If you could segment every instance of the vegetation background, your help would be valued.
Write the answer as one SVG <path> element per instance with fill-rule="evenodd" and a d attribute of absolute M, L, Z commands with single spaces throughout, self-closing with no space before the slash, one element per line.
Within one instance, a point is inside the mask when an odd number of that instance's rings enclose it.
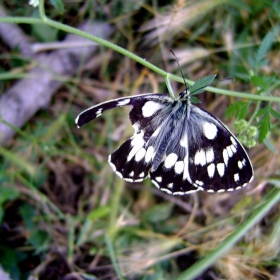
<path fill-rule="evenodd" d="M 64 26 L 75 27 L 87 19 L 111 25 L 113 32 L 108 41 L 144 59 L 140 64 L 132 57 L 99 42 L 97 50 L 90 59 L 77 61 L 75 67 L 79 70 L 70 78 L 55 76 L 64 83 L 54 95 L 48 107 L 39 111 L 22 128 L 15 128 L 17 134 L 0 148 L 0 264 L 12 279 L 197 279 L 280 279 L 280 249 L 279 158 L 279 71 L 280 67 L 279 38 L 280 1 L 183 0 L 171 1 L 139 0 L 123 1 L 66 1 L 52 0 L 41 4 L 41 10 L 19 0 L 8 0 L 2 4 L 6 11 L 6 18 L 0 17 L 0 26 L 4 26 L 7 22 L 18 25 L 34 44 L 40 42 L 44 47 L 41 52 L 50 53 L 56 48 L 65 48 L 59 44 L 68 33 Z M 196 193 L 185 196 L 171 196 L 156 189 L 149 180 L 134 184 L 124 182 L 113 173 L 107 161 L 108 155 L 134 133 L 128 118 L 129 108 L 113 109 L 81 129 L 76 128 L 74 121 L 78 113 L 94 104 L 118 97 L 151 92 L 167 92 L 164 71 L 179 75 L 178 67 L 168 49 L 175 51 L 187 80 L 193 81 L 208 75 L 218 74 L 217 80 L 221 82 L 198 96 L 202 107 L 221 119 L 250 149 L 248 153 L 254 166 L 255 180 L 245 188 L 231 193 Z M 0 40 L 0 77 L 1 97 L 19 79 L 26 78 L 28 71 L 36 66 L 36 59 L 24 57 L 17 47 L 11 49 Z M 181 78 L 171 76 L 173 91 L 177 94 L 184 89 Z M 145 61 L 153 64 L 164 72 L 154 71 Z M 39 77 L 34 83 L 39 86 L 44 77 Z"/>

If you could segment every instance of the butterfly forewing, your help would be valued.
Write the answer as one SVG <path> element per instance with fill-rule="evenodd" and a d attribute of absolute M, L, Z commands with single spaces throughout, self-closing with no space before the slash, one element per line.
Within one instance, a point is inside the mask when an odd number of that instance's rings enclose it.
<path fill-rule="evenodd" d="M 197 107 L 193 106 L 190 116 L 190 122 L 194 123 L 195 119 L 200 124 L 201 138 L 199 142 L 200 146 L 196 145 L 196 140 L 190 150 L 190 178 L 199 178 L 200 184 L 205 190 L 212 191 L 231 191 L 244 186 L 253 178 L 253 170 L 249 159 L 243 147 L 227 128 L 216 118 L 207 112 Z"/>
<path fill-rule="evenodd" d="M 180 195 L 202 190 L 213 192 L 230 191 L 245 186 L 253 177 L 253 170 L 249 159 L 243 147 L 231 133 L 217 118 L 203 110 L 190 104 L 187 90 L 180 94 L 178 99 L 173 99 L 165 94 L 147 94 L 116 99 L 91 107 L 80 114 L 76 119 L 77 126 L 81 126 L 99 116 L 106 110 L 127 105 L 133 106 L 129 116 L 135 131 L 133 136 L 124 143 L 114 152 L 109 157 L 109 162 L 116 174 L 125 180 L 132 182 L 139 182 L 149 176 L 156 187 L 171 194 Z"/>
<path fill-rule="evenodd" d="M 80 127 L 94 119 L 100 116 L 106 111 L 113 108 L 125 106 L 130 105 L 135 106 L 139 102 L 140 107 L 142 107 L 141 104 L 142 106 L 141 100 L 144 100 L 149 98 L 149 96 L 155 96 L 155 98 L 159 99 L 160 94 L 143 94 L 145 95 L 141 95 L 130 97 L 125 97 L 107 101 L 91 107 L 85 110 L 78 115 L 75 121 L 75 122 L 79 128 Z"/>

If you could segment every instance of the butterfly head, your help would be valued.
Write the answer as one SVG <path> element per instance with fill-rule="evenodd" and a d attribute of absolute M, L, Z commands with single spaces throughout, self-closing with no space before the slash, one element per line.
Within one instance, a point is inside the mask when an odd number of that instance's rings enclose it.
<path fill-rule="evenodd" d="M 179 94 L 179 100 L 181 101 L 185 101 L 189 102 L 190 100 L 190 91 L 189 87 L 185 87 L 187 88 L 182 92 Z"/>

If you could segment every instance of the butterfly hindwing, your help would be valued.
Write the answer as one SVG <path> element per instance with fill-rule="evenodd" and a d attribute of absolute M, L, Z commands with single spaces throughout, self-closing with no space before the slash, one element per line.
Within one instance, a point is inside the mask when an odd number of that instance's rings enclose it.
<path fill-rule="evenodd" d="M 150 167 L 150 163 L 145 162 L 146 151 L 144 148 L 145 143 L 143 139 L 143 133 L 141 134 L 135 135 L 126 141 L 114 152 L 109 156 L 109 162 L 113 169 L 119 177 L 127 181 L 134 182 L 141 181 L 147 177 Z"/>
<path fill-rule="evenodd" d="M 169 103 L 173 100 L 169 97 L 161 94 L 150 94 L 148 95 L 140 96 L 136 98 L 132 98 L 131 103 L 133 107 L 130 113 L 130 119 L 135 131 L 133 136 L 123 144 L 114 152 L 109 157 L 109 162 L 116 173 L 118 175 L 125 180 L 132 182 L 141 181 L 147 177 L 152 165 L 154 157 L 154 148 L 152 145 L 148 145 L 150 139 L 158 140 L 157 135 L 160 127 L 164 131 L 163 125 L 158 122 L 162 119 L 168 119 L 169 110 L 167 110 Z"/>

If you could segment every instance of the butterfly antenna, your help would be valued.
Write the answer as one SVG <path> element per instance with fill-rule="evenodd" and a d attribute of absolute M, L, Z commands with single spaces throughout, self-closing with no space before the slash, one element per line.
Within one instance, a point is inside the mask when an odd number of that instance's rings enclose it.
<path fill-rule="evenodd" d="M 190 89 L 189 88 L 189 86 L 187 84 L 182 72 L 181 67 L 179 63 L 178 59 L 173 51 L 170 49 L 169 51 L 172 53 L 175 58 L 179 68 L 182 78 L 183 78 L 186 90 Z"/>

